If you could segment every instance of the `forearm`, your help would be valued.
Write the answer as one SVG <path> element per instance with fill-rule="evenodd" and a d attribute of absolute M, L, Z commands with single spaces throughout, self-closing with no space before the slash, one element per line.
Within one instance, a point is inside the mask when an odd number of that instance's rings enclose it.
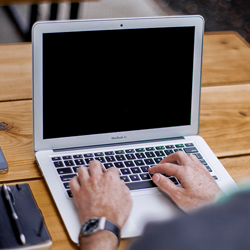
<path fill-rule="evenodd" d="M 104 230 L 93 234 L 86 237 L 81 237 L 80 242 L 80 249 L 83 250 L 100 250 L 98 249 L 107 250 L 114 250 L 118 249 L 118 240 L 116 236 L 113 233 L 106 230 Z"/>

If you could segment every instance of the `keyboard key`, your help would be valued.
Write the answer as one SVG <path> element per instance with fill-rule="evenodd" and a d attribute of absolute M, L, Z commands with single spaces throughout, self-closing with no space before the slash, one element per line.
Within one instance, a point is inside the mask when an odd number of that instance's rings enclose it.
<path fill-rule="evenodd" d="M 211 176 L 216 180 L 218 180 L 218 177 L 216 176 Z"/>
<path fill-rule="evenodd" d="M 64 161 L 64 164 L 67 166 L 74 166 L 75 165 L 73 161 L 71 160 L 67 160 L 69 161 Z"/>
<path fill-rule="evenodd" d="M 149 166 L 142 166 L 144 167 L 140 167 L 142 171 L 142 172 L 146 173 L 144 172 L 148 172 Z"/>
<path fill-rule="evenodd" d="M 79 167 L 78 165 L 77 167 L 73 167 L 74 172 L 77 173 L 77 171 Z"/>
<path fill-rule="evenodd" d="M 140 181 L 140 177 L 137 175 L 131 175 L 129 176 L 132 181 Z"/>
<path fill-rule="evenodd" d="M 71 168 L 60 168 L 56 170 L 59 172 L 57 173 L 62 174 L 68 174 L 73 172 Z"/>
<path fill-rule="evenodd" d="M 198 152 L 197 148 L 193 147 L 188 147 L 190 148 L 184 148 L 184 150 L 187 154 L 196 153 Z"/>
<path fill-rule="evenodd" d="M 75 159 L 75 164 L 78 165 L 84 165 L 85 163 L 83 159 L 77 159 L 76 161 Z"/>
<path fill-rule="evenodd" d="M 73 198 L 73 194 L 72 196 L 71 190 L 67 190 L 67 193 L 70 198 Z"/>
<path fill-rule="evenodd" d="M 207 164 L 206 166 L 207 170 L 210 172 L 212 172 L 212 170 Z"/>
<path fill-rule="evenodd" d="M 146 151 L 154 151 L 156 149 L 153 147 L 148 147 L 147 146 Z"/>
<path fill-rule="evenodd" d="M 69 181 L 74 177 L 78 175 L 76 174 L 72 174 L 68 175 L 64 175 L 60 176 L 62 181 L 65 182 L 65 181 Z"/>
<path fill-rule="evenodd" d="M 186 143 L 185 146 L 187 147 L 191 147 L 195 145 L 192 143 Z"/>
<path fill-rule="evenodd" d="M 98 156 L 103 156 L 105 155 L 101 152 L 96 152 L 98 153 L 94 153 L 94 155 L 100 157 Z"/>
<path fill-rule="evenodd" d="M 143 153 L 137 153 L 135 154 L 137 158 L 138 159 L 142 159 L 146 158 L 145 154 Z"/>
<path fill-rule="evenodd" d="M 126 154 L 125 157 L 126 155 L 127 160 L 131 160 L 136 159 L 136 158 L 134 154 Z"/>
<path fill-rule="evenodd" d="M 154 148 L 156 148 L 156 150 L 164 150 L 166 148 L 163 146 L 158 146 Z"/>
<path fill-rule="evenodd" d="M 141 179 L 144 180 L 148 180 L 152 178 L 148 175 L 150 174 L 145 174 L 147 173 L 144 174 L 140 174 Z"/>
<path fill-rule="evenodd" d="M 109 152 L 105 152 L 105 155 L 114 155 L 114 152 L 112 151 L 107 151 Z"/>
<path fill-rule="evenodd" d="M 105 163 L 104 166 L 106 169 L 113 167 L 115 166 L 111 163 Z"/>
<path fill-rule="evenodd" d="M 62 161 L 56 161 L 58 162 L 53 162 L 56 168 L 57 167 L 64 167 L 64 165 Z"/>
<path fill-rule="evenodd" d="M 124 182 L 130 182 L 130 180 L 128 176 L 120 176 L 120 179 L 124 180 Z"/>
<path fill-rule="evenodd" d="M 200 162 L 204 165 L 208 165 L 206 161 L 204 159 L 200 159 Z"/>
<path fill-rule="evenodd" d="M 125 167 L 123 163 L 121 162 L 116 162 L 114 163 L 115 167 L 120 168 L 124 168 Z"/>
<path fill-rule="evenodd" d="M 165 153 L 167 156 L 175 152 L 171 149 L 167 150 L 165 150 Z"/>
<path fill-rule="evenodd" d="M 146 159 L 144 160 L 147 165 L 154 165 L 156 163 L 152 160 L 154 159 Z"/>
<path fill-rule="evenodd" d="M 91 153 L 86 153 L 88 154 L 84 154 L 84 157 L 91 157 L 95 156 Z"/>
<path fill-rule="evenodd" d="M 102 163 L 106 162 L 107 161 L 103 158 L 105 157 L 95 157 L 95 160 L 97 160 L 101 162 Z"/>
<path fill-rule="evenodd" d="M 61 157 L 52 157 L 52 159 L 51 157 L 52 161 L 56 161 L 61 160 Z"/>
<path fill-rule="evenodd" d="M 138 152 L 144 152 L 146 150 L 143 148 L 139 148 L 134 151 Z"/>
<path fill-rule="evenodd" d="M 139 167 L 134 167 L 129 169 L 135 174 L 141 173 L 141 171 Z"/>
<path fill-rule="evenodd" d="M 171 149 L 175 148 L 174 145 L 168 145 L 164 147 L 166 147 L 166 149 Z"/>
<path fill-rule="evenodd" d="M 125 154 L 124 150 L 119 150 L 114 152 L 117 154 Z"/>
<path fill-rule="evenodd" d="M 162 151 L 157 151 L 155 152 L 156 156 L 160 156 L 164 157 L 165 155 L 166 154 Z"/>
<path fill-rule="evenodd" d="M 184 144 L 176 144 L 175 147 L 177 148 L 181 148 L 185 147 Z"/>
<path fill-rule="evenodd" d="M 116 161 L 122 161 L 126 160 L 125 156 L 123 155 L 117 155 L 114 157 L 118 160 Z"/>
<path fill-rule="evenodd" d="M 162 157 L 157 157 L 159 158 L 154 158 L 154 160 L 156 163 L 156 164 L 160 163 L 163 159 Z"/>
<path fill-rule="evenodd" d="M 125 167 L 131 167 L 135 166 L 133 162 L 134 161 L 126 161 L 123 163 L 127 166 Z"/>
<path fill-rule="evenodd" d="M 70 156 L 64 156 L 62 157 L 64 160 L 71 159 L 73 158 Z"/>
<path fill-rule="evenodd" d="M 124 151 L 129 154 L 130 153 L 134 153 L 136 151 L 133 149 L 129 149 Z"/>
<path fill-rule="evenodd" d="M 150 180 L 150 181 L 133 182 L 126 183 L 126 184 L 129 188 L 131 190 L 141 189 L 148 188 L 157 187 L 154 183 L 154 182 Z"/>
<path fill-rule="evenodd" d="M 86 163 L 88 164 L 93 160 L 95 159 L 93 158 L 85 158 Z"/>
<path fill-rule="evenodd" d="M 73 155 L 74 158 L 77 159 L 83 158 L 84 157 L 80 154 L 76 154 L 78 155 Z"/>
<path fill-rule="evenodd" d="M 125 175 L 131 174 L 131 172 L 129 168 L 123 168 L 125 169 L 120 169 L 121 173 L 124 175 Z"/>
<path fill-rule="evenodd" d="M 107 156 L 105 157 L 107 161 L 108 162 L 115 162 L 116 160 L 114 156 Z"/>
<path fill-rule="evenodd" d="M 156 156 L 155 155 L 154 152 L 147 152 L 145 153 L 148 158 L 152 158 Z"/>
<path fill-rule="evenodd" d="M 199 153 L 195 153 L 197 154 L 193 154 L 199 159 L 202 159 L 203 158 L 201 154 Z"/>
<path fill-rule="evenodd" d="M 183 151 L 183 149 L 179 148 L 178 149 L 174 149 L 174 152 Z"/>
<path fill-rule="evenodd" d="M 143 160 L 136 160 L 134 161 L 136 165 L 137 166 L 141 166 L 145 165 Z"/>
<path fill-rule="evenodd" d="M 63 184 L 65 188 L 66 189 L 70 189 L 69 182 L 67 182 L 63 183 Z"/>

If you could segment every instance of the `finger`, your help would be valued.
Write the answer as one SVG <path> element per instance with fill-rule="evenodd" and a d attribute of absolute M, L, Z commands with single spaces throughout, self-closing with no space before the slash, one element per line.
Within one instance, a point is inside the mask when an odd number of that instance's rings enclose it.
<path fill-rule="evenodd" d="M 100 161 L 94 160 L 90 162 L 89 167 L 89 172 L 90 176 L 95 175 L 102 174 L 107 171 L 105 169 L 103 166 Z"/>
<path fill-rule="evenodd" d="M 79 184 L 80 184 L 88 179 L 89 179 L 90 176 L 88 168 L 86 167 L 80 166 L 82 167 L 79 167 L 77 171 L 78 175 L 78 180 Z"/>
<path fill-rule="evenodd" d="M 110 167 L 112 168 L 109 168 L 106 172 L 114 174 L 118 176 L 120 175 L 120 170 L 119 172 L 118 168 L 114 167 Z"/>
<path fill-rule="evenodd" d="M 176 176 L 178 179 L 177 175 L 178 177 L 180 170 L 182 167 L 178 165 L 170 163 L 165 163 L 163 164 L 159 164 L 150 168 L 148 169 L 150 170 L 148 170 L 150 174 L 160 173 L 169 175 L 170 176 Z"/>
<path fill-rule="evenodd" d="M 178 189 L 178 192 L 180 188 L 175 185 L 171 180 L 164 176 L 160 174 L 155 174 L 152 179 L 153 179 L 153 181 L 162 191 L 166 193 L 174 200 L 174 196 L 176 193 Z"/>
<path fill-rule="evenodd" d="M 190 161 L 190 159 L 188 155 L 182 151 L 178 151 L 178 152 L 172 154 L 163 159 L 160 163 L 174 163 L 180 165 L 187 165 Z"/>
<path fill-rule="evenodd" d="M 78 176 L 75 176 L 75 177 L 71 179 L 69 184 L 70 188 L 70 189 L 72 193 L 73 194 L 79 191 L 80 189 L 80 185 L 79 181 Z"/>
<path fill-rule="evenodd" d="M 190 153 L 189 158 L 196 163 L 200 163 L 200 160 L 196 157 L 198 156 L 196 156 L 192 154 L 191 155 Z"/>

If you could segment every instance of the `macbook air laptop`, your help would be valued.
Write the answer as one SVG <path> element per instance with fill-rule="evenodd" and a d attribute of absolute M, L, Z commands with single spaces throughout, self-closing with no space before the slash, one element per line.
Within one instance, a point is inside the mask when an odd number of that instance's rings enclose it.
<path fill-rule="evenodd" d="M 204 140 L 198 135 L 200 100 L 202 55 L 204 20 L 199 16 L 186 16 L 174 17 L 163 17 L 61 21 L 39 22 L 34 25 L 32 37 L 33 55 L 33 103 L 34 149 L 37 161 L 72 240 L 77 243 L 80 226 L 78 215 L 69 187 L 69 180 L 76 175 L 79 166 L 88 167 L 89 162 L 94 159 L 100 160 L 106 169 L 116 166 L 120 172 L 120 177 L 130 189 L 133 200 L 133 208 L 130 216 L 122 231 L 122 237 L 131 237 L 140 235 L 147 222 L 173 218 L 179 211 L 173 202 L 154 185 L 147 169 L 158 163 L 168 155 L 180 150 L 188 154 L 195 154 L 215 179 L 223 192 L 227 193 L 229 188 L 236 185 Z M 173 176 L 168 176 L 173 182 L 181 187 L 180 182 Z"/>

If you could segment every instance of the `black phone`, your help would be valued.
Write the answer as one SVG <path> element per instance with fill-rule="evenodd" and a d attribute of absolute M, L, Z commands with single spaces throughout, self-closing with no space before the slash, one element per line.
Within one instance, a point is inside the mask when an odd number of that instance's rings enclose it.
<path fill-rule="evenodd" d="M 8 172 L 8 165 L 1 149 L 0 147 L 0 174 L 3 174 Z"/>

